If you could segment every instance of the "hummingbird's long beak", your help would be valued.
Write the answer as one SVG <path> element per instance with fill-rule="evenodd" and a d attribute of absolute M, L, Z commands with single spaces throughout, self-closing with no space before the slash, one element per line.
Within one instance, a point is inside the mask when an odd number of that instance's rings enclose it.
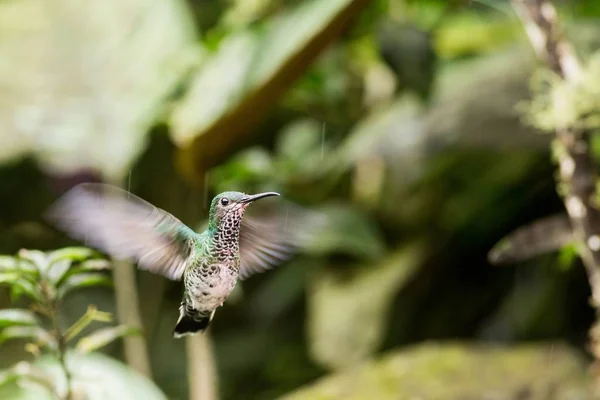
<path fill-rule="evenodd" d="M 247 195 L 243 197 L 240 201 L 240 203 L 247 204 L 262 198 L 274 196 L 280 196 L 280 194 L 275 192 L 263 192 L 265 193 L 261 193 L 253 195 Z"/>

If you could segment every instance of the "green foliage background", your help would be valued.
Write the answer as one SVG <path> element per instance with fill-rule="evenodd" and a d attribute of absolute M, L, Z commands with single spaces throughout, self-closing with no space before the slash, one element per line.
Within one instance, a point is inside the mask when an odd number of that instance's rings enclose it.
<path fill-rule="evenodd" d="M 118 183 L 198 229 L 205 223 L 208 199 L 222 190 L 279 191 L 289 200 L 324 212 L 328 222 L 287 265 L 244 282 L 218 314 L 212 329 L 221 399 L 273 399 L 387 353 L 427 357 L 411 396 L 435 384 L 437 368 L 470 368 L 471 361 L 454 361 L 479 353 L 474 343 L 505 345 L 510 353 L 484 362 L 503 371 L 482 388 L 466 383 L 475 378 L 464 373 L 444 399 L 467 394 L 480 398 L 487 390 L 537 384 L 518 371 L 541 371 L 553 342 L 560 342 L 563 369 L 551 371 L 552 383 L 568 387 L 584 376 L 586 332 L 593 318 L 585 273 L 578 260 L 550 254 L 512 266 L 489 266 L 486 253 L 499 239 L 518 226 L 562 209 L 553 178 L 549 137 L 521 120 L 519 106 L 529 101 L 535 62 L 522 27 L 506 1 L 368 0 L 167 0 L 56 1 L 51 12 L 43 0 L 6 0 L 0 3 L 0 112 L 0 254 L 14 254 L 21 248 L 51 250 L 74 243 L 42 221 L 43 212 L 62 192 L 77 182 L 100 179 Z M 181 285 L 137 271 L 142 318 L 156 384 L 170 400 L 188 398 L 184 342 L 170 338 L 180 299 Z M 600 43 L 600 8 L 595 0 L 557 2 L 566 31 L 585 61 L 596 58 Z M 91 304 L 114 313 L 113 291 L 99 286 L 70 295 L 62 307 L 65 327 L 75 321 Z M 586 93 L 572 93 L 575 116 L 582 108 L 594 123 L 600 79 L 596 60 L 589 68 L 590 85 Z M 449 364 L 435 365 L 428 350 L 402 352 L 405 347 L 459 341 L 441 355 Z M 0 366 L 7 367 L 28 356 L 19 341 L 1 346 Z M 528 114 L 538 127 L 553 126 L 539 90 Z M 115 341 L 102 351 L 120 359 L 121 344 Z M 520 352 L 522 342 L 536 341 L 535 356 Z M 9 293 L 0 287 L 0 307 L 9 308 Z M 323 397 L 307 392 L 307 398 L 346 398 L 344 393 Z M 519 375 L 519 385 L 501 385 Z M 500 366 L 514 365 L 513 376 Z"/>

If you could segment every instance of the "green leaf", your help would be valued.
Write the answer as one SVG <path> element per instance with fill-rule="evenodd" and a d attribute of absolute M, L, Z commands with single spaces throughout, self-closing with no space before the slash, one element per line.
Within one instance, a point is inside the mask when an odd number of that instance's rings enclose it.
<path fill-rule="evenodd" d="M 99 254 L 95 251 L 86 247 L 66 247 L 49 253 L 48 258 L 51 264 L 60 260 L 67 259 L 73 262 L 80 262 L 90 258 Z"/>
<path fill-rule="evenodd" d="M 153 382 L 125 364 L 110 357 L 97 352 L 84 354 L 68 351 L 66 357 L 67 366 L 73 371 L 77 372 L 72 376 L 74 386 L 83 398 L 109 400 L 167 400 L 167 398 Z M 55 356 L 43 356 L 33 364 L 50 377 L 58 392 L 64 395 L 65 381 L 64 374 Z M 35 397 L 36 400 L 55 400 L 51 397 Z"/>
<path fill-rule="evenodd" d="M 12 284 L 16 281 L 21 278 L 20 274 L 16 272 L 2 272 L 4 273 L 0 273 L 0 284 Z"/>
<path fill-rule="evenodd" d="M 109 276 L 105 274 L 99 273 L 89 272 L 73 275 L 66 279 L 58 288 L 58 297 L 62 298 L 69 293 L 74 290 L 88 287 L 97 286 L 112 286 L 112 282 Z"/>
<path fill-rule="evenodd" d="M 365 0 L 313 0 L 304 2 L 271 18 L 262 29 L 246 29 L 225 38 L 216 53 L 204 63 L 192 81 L 191 87 L 183 99 L 175 108 L 170 120 L 174 141 L 185 150 L 181 155 L 181 167 L 192 176 L 220 162 L 232 149 L 232 145 L 255 126 L 278 98 L 306 69 L 328 44 L 336 38 L 352 18 L 369 2 Z"/>
<path fill-rule="evenodd" d="M 73 263 L 83 261 L 98 253 L 93 250 L 85 247 L 69 247 L 50 252 L 47 257 L 49 265 L 46 275 L 53 284 L 57 284 L 65 275 L 69 270 Z"/>
<path fill-rule="evenodd" d="M 0 371 L 0 398 L 4 399 L 37 400 L 56 397 L 53 384 L 49 377 L 30 363 L 23 361 L 10 368 Z M 43 387 L 45 391 L 41 392 L 34 385 L 21 385 L 19 381 L 30 383 L 34 383 Z M 26 390 L 32 391 L 31 395 L 25 394 Z"/>
<path fill-rule="evenodd" d="M 118 338 L 130 335 L 141 334 L 141 330 L 137 328 L 131 327 L 124 325 L 120 325 L 120 326 L 104 328 L 100 329 L 78 341 L 76 346 L 76 350 L 82 353 L 86 353 L 95 351 L 107 345 Z"/>
<path fill-rule="evenodd" d="M 105 271 L 110 269 L 112 265 L 108 260 L 104 259 L 89 259 L 79 264 L 78 266 L 72 267 L 64 274 L 59 282 L 56 283 L 59 287 L 65 280 L 74 275 L 90 272 Z"/>
<path fill-rule="evenodd" d="M 45 1 L 22 1 L 0 2 L 1 45 L 4 61 L 0 67 L 0 100 L 6 113 L 1 116 L 0 147 L 0 163 L 28 153 L 39 160 L 41 167 L 61 173 L 91 168 L 112 180 L 125 176 L 132 163 L 144 147 L 147 134 L 164 107 L 166 99 L 178 85 L 198 56 L 192 14 L 183 0 L 104 0 L 100 2 L 81 2 L 77 0 L 61 0 L 54 4 L 53 12 L 47 12 Z M 29 54 L 52 54 L 52 63 L 40 62 Z M 32 21 L 32 28 L 25 31 L 17 21 Z M 39 87 L 48 88 L 40 101 Z M 52 126 L 42 122 L 51 118 Z"/>
<path fill-rule="evenodd" d="M 14 257 L 10 256 L 0 256 L 0 272 L 2 272 L 13 271 L 17 269 L 17 261 Z"/>
<path fill-rule="evenodd" d="M 0 256 L 0 273 L 16 273 L 36 281 L 39 274 L 38 269 L 29 262 L 10 256 Z"/>
<path fill-rule="evenodd" d="M 0 311 L 0 329 L 11 326 L 18 325 L 35 325 L 37 321 L 34 314 L 28 310 L 18 309 L 5 309 Z"/>
<path fill-rule="evenodd" d="M 318 210 L 321 216 L 320 220 L 316 222 L 302 241 L 304 249 L 309 253 L 317 255 L 327 255 L 335 252 L 348 254 L 360 258 L 374 258 L 383 254 L 384 249 L 382 236 L 377 228 L 365 214 L 344 204 L 330 203 Z"/>
<path fill-rule="evenodd" d="M 22 259 L 32 264 L 41 273 L 45 273 L 49 265 L 49 262 L 45 253 L 38 250 L 22 249 L 18 252 L 18 256 Z"/>
<path fill-rule="evenodd" d="M 70 260 L 66 259 L 62 259 L 51 263 L 48 269 L 45 274 L 48 281 L 55 285 L 61 280 L 70 269 L 72 264 Z"/>
<path fill-rule="evenodd" d="M 26 295 L 32 299 L 37 300 L 41 300 L 41 295 L 36 285 L 31 282 L 23 277 L 20 273 L 0 273 L 0 284 L 8 284 L 11 288 L 11 292 L 13 300 L 22 294 Z"/>
<path fill-rule="evenodd" d="M 57 343 L 53 336 L 46 330 L 38 326 L 11 326 L 0 331 L 0 345 L 9 340 L 23 339 L 27 339 L 41 346 L 53 349 L 57 349 Z"/>

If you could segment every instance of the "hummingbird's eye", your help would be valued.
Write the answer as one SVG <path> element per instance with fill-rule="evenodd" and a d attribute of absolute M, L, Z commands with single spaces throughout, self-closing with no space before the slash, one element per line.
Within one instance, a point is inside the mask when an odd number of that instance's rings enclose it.
<path fill-rule="evenodd" d="M 224 197 L 224 198 L 221 199 L 221 205 L 226 206 L 229 204 L 229 199 Z"/>

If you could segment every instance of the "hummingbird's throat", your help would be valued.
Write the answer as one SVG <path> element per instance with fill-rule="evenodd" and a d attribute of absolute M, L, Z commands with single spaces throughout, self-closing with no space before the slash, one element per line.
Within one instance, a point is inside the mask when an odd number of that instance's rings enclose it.
<path fill-rule="evenodd" d="M 236 257 L 239 251 L 239 235 L 244 208 L 240 207 L 225 214 L 220 222 L 220 223 L 214 239 L 215 250 L 217 251 L 217 256 L 219 260 L 224 262 Z"/>

